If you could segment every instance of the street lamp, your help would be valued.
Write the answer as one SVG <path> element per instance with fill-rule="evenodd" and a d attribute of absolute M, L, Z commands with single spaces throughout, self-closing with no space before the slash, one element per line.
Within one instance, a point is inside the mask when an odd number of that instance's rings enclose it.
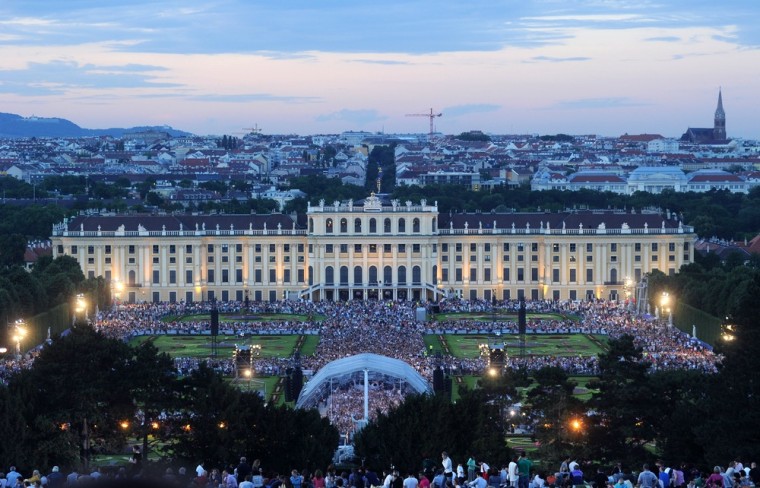
<path fill-rule="evenodd" d="M 672 327 L 673 323 L 672 311 L 671 304 L 672 299 L 668 292 L 663 292 L 660 299 L 661 310 L 663 315 L 666 313 L 668 314 L 668 325 Z"/>
<path fill-rule="evenodd" d="M 576 432 L 580 432 L 583 428 L 583 424 L 581 420 L 577 418 L 575 418 L 571 420 L 570 425 L 571 429 Z"/>
<path fill-rule="evenodd" d="M 121 295 L 124 290 L 124 284 L 118 280 L 114 280 L 112 283 L 112 293 L 115 299 L 114 301 L 114 305 L 118 305 Z"/>
<path fill-rule="evenodd" d="M 14 324 L 15 330 L 13 338 L 12 338 L 15 343 L 16 347 L 16 353 L 17 359 L 21 360 L 21 343 L 22 339 L 26 336 L 27 332 L 26 328 L 26 324 L 23 319 L 17 319 Z"/>
<path fill-rule="evenodd" d="M 87 302 L 84 294 L 76 294 L 75 301 L 75 313 L 73 319 L 73 326 L 76 322 L 76 315 L 81 313 L 83 321 L 86 321 L 87 317 Z"/>

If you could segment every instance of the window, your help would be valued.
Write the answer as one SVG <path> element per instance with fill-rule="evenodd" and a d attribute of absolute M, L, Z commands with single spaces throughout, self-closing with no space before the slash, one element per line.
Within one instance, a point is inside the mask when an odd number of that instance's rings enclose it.
<path fill-rule="evenodd" d="M 476 282 L 477 280 L 477 268 L 472 267 L 471 269 L 470 267 L 470 275 L 469 280 L 472 282 Z"/>
<path fill-rule="evenodd" d="M 238 243 L 239 244 L 235 244 L 235 252 L 237 253 L 241 253 L 242 251 L 242 244 Z"/>
<path fill-rule="evenodd" d="M 227 255 L 223 255 L 225 256 L 222 256 L 222 261 L 220 262 L 224 263 L 228 263 L 229 261 L 229 257 Z"/>
<path fill-rule="evenodd" d="M 283 274 L 283 282 L 286 283 L 290 283 L 291 281 L 291 270 L 289 269 L 284 269 Z"/>
<path fill-rule="evenodd" d="M 683 246 L 684 251 L 689 251 L 689 243 L 684 241 Z"/>
<path fill-rule="evenodd" d="M 531 243 L 531 251 L 534 252 L 538 252 L 538 243 Z"/>
<path fill-rule="evenodd" d="M 441 251 L 445 253 L 448 252 L 448 244 L 446 243 L 442 243 L 441 246 Z"/>
<path fill-rule="evenodd" d="M 676 246 L 674 242 L 672 242 L 668 244 L 668 248 L 669 252 L 675 252 L 676 248 Z"/>
<path fill-rule="evenodd" d="M 484 252 L 489 253 L 491 252 L 491 245 L 490 243 L 486 243 L 485 245 L 484 243 Z"/>
<path fill-rule="evenodd" d="M 555 253 L 559 252 L 559 244 L 556 243 L 552 245 L 552 251 Z"/>
<path fill-rule="evenodd" d="M 635 243 L 634 246 L 634 251 L 637 252 L 641 252 L 641 243 Z"/>
<path fill-rule="evenodd" d="M 575 269 L 570 269 L 569 272 L 569 281 L 572 283 L 576 283 L 577 281 L 577 270 Z"/>
<path fill-rule="evenodd" d="M 214 251 L 214 245 L 212 244 L 208 244 L 207 247 L 207 252 L 209 253 L 213 253 Z"/>
<path fill-rule="evenodd" d="M 455 246 L 455 250 L 457 253 L 461 253 L 462 251 L 462 243 L 456 243 Z"/>
<path fill-rule="evenodd" d="M 518 243 L 517 246 L 517 251 L 519 252 L 523 252 L 524 250 L 524 244 L 522 243 Z"/>
<path fill-rule="evenodd" d="M 652 255 L 652 262 L 657 262 L 658 260 L 658 256 L 656 255 Z"/>
<path fill-rule="evenodd" d="M 214 283 L 215 281 L 214 269 L 209 269 L 208 271 L 207 269 L 207 282 L 210 283 Z"/>
<path fill-rule="evenodd" d="M 613 252 L 617 252 L 617 244 L 615 243 L 611 243 L 610 246 L 610 251 Z"/>
<path fill-rule="evenodd" d="M 671 255 L 673 254 L 669 255 L 669 262 L 675 262 L 675 255 Z"/>
<path fill-rule="evenodd" d="M 159 252 L 159 247 L 158 245 L 154 245 L 153 244 L 152 249 L 153 254 L 158 254 Z"/>
<path fill-rule="evenodd" d="M 413 244 L 412 247 L 412 252 L 415 253 L 420 253 L 421 249 L 421 245 L 419 244 Z M 436 244 L 433 244 L 434 248 L 433 251 L 435 254 L 435 248 Z"/>
<path fill-rule="evenodd" d="M 169 283 L 172 284 L 176 284 L 177 282 L 176 270 L 170 270 L 169 273 Z"/>
<path fill-rule="evenodd" d="M 256 253 L 261 253 L 262 249 L 262 245 L 260 244 L 255 244 L 255 245 L 254 249 Z"/>
<path fill-rule="evenodd" d="M 375 218 L 371 218 L 369 221 L 369 232 L 372 233 L 376 233 L 377 231 L 377 223 Z"/>
<path fill-rule="evenodd" d="M 442 255 L 441 257 L 441 261 L 444 262 L 448 262 L 449 260 L 449 259 L 448 255 Z"/>
<path fill-rule="evenodd" d="M 129 245 L 128 248 L 128 253 L 131 254 L 135 254 L 135 246 L 133 245 Z M 76 246 L 73 246 L 72 249 L 72 253 L 75 253 Z"/>
<path fill-rule="evenodd" d="M 153 270 L 152 273 L 152 283 L 155 284 L 159 284 L 160 282 L 160 274 L 159 270 Z"/>
<path fill-rule="evenodd" d="M 420 231 L 420 221 L 418 218 L 414 218 L 416 219 L 413 219 L 413 226 L 412 224 L 413 230 L 412 228 L 413 233 L 419 233 Z"/>
<path fill-rule="evenodd" d="M 314 223 L 312 218 L 309 218 L 308 227 L 309 233 L 313 233 L 314 231 Z"/>
<path fill-rule="evenodd" d="M 189 254 L 193 252 L 193 246 L 191 245 L 186 245 L 185 248 L 185 252 Z"/>
<path fill-rule="evenodd" d="M 398 253 L 405 253 L 406 251 L 406 245 L 404 244 L 399 244 L 398 247 Z"/>
<path fill-rule="evenodd" d="M 462 269 L 460 268 L 456 268 L 455 271 L 455 281 L 460 282 L 462 281 Z"/>
<path fill-rule="evenodd" d="M 254 281 L 257 283 L 261 283 L 262 281 L 262 270 L 260 269 L 256 269 L 254 272 Z"/>
<path fill-rule="evenodd" d="M 332 266 L 327 266 L 325 269 L 325 284 L 329 285 L 333 285 L 334 283 L 334 271 Z"/>
<path fill-rule="evenodd" d="M 223 269 L 222 272 L 222 280 L 221 278 L 222 283 L 229 283 L 229 270 L 227 269 Z"/>
<path fill-rule="evenodd" d="M 390 244 L 384 244 L 383 247 L 383 252 L 386 253 L 391 253 L 392 251 L 392 245 Z"/>
<path fill-rule="evenodd" d="M 333 249 L 333 244 L 326 244 L 325 247 L 325 251 L 327 254 L 331 254 L 334 252 Z"/>
<path fill-rule="evenodd" d="M 510 248 L 510 244 L 508 243 L 503 243 L 503 252 L 509 252 Z"/>
<path fill-rule="evenodd" d="M 472 254 L 468 257 L 470 258 L 470 262 L 476 262 L 477 260 L 477 256 L 476 254 Z"/>
<path fill-rule="evenodd" d="M 532 255 L 531 258 L 531 262 L 538 262 L 538 255 Z"/>
<path fill-rule="evenodd" d="M 510 268 L 505 267 L 504 269 L 503 267 L 503 281 L 508 282 L 510 281 Z"/>
<path fill-rule="evenodd" d="M 325 232 L 328 233 L 333 233 L 333 220 L 329 218 L 325 220 Z"/>
<path fill-rule="evenodd" d="M 506 255 L 503 255 L 503 261 L 507 262 L 511 259 L 510 258 L 508 254 L 504 254 Z"/>
<path fill-rule="evenodd" d="M 442 281 L 444 282 L 448 282 L 449 280 L 449 272 L 448 268 L 442 268 Z"/>
<path fill-rule="evenodd" d="M 586 252 L 588 253 L 592 253 L 593 251 L 593 244 L 589 243 L 587 243 L 586 246 Z"/>
<path fill-rule="evenodd" d="M 398 221 L 398 232 L 400 233 L 404 233 L 406 232 L 405 225 L 405 220 L 404 218 L 400 218 Z"/>
<path fill-rule="evenodd" d="M 345 254 L 349 253 L 348 252 L 348 244 L 341 244 L 340 247 L 340 253 Z"/>
<path fill-rule="evenodd" d="M 532 269 L 531 267 L 531 281 L 533 282 L 537 282 L 539 279 L 538 268 L 533 267 Z"/>
<path fill-rule="evenodd" d="M 274 269 L 269 269 L 269 283 L 276 283 L 276 270 Z"/>
<path fill-rule="evenodd" d="M 193 283 L 193 271 L 191 270 L 186 270 L 185 273 L 185 283 L 188 285 L 192 285 Z"/>
<path fill-rule="evenodd" d="M 407 280 L 406 273 L 406 267 L 401 265 L 398 269 L 397 276 L 398 280 L 398 284 L 403 285 L 405 285 Z"/>
<path fill-rule="evenodd" d="M 651 243 L 651 251 L 654 252 L 658 252 L 659 250 L 659 248 L 658 243 Z"/>
<path fill-rule="evenodd" d="M 472 253 L 476 252 L 477 248 L 477 247 L 475 243 L 471 243 L 470 246 L 470 252 Z"/>
<path fill-rule="evenodd" d="M 389 218 L 385 218 L 387 219 L 384 219 L 384 233 L 391 233 L 391 221 Z"/>
<path fill-rule="evenodd" d="M 593 269 L 589 268 L 587 269 L 586 270 L 586 282 L 593 282 Z"/>
<path fill-rule="evenodd" d="M 175 254 L 176 252 L 176 245 L 171 245 L 170 244 L 169 249 L 170 254 Z"/>
<path fill-rule="evenodd" d="M 569 246 L 569 251 L 575 253 L 577 249 L 576 248 L 576 244 L 574 243 L 570 243 Z"/>
<path fill-rule="evenodd" d="M 361 233 L 362 227 L 362 223 L 360 218 L 355 218 L 354 223 L 354 232 L 357 233 Z"/>
<path fill-rule="evenodd" d="M 491 270 L 490 268 L 486 268 L 485 270 L 484 268 L 484 281 L 489 282 L 491 281 Z"/>
<path fill-rule="evenodd" d="M 559 283 L 560 279 L 560 270 L 558 269 L 553 269 L 552 272 L 552 282 L 557 283 Z"/>
<path fill-rule="evenodd" d="M 375 244 L 369 244 L 369 253 L 377 253 L 377 245 Z"/>
<path fill-rule="evenodd" d="M 524 268 L 518 268 L 517 271 L 517 279 L 519 282 L 523 282 L 524 280 Z"/>
<path fill-rule="evenodd" d="M 270 244 L 269 247 L 269 253 L 274 253 L 276 252 L 276 248 L 275 244 Z"/>
<path fill-rule="evenodd" d="M 111 254 L 111 245 L 106 245 L 105 248 L 105 254 Z M 59 253 L 62 254 L 63 252 L 63 246 L 59 246 Z"/>
<path fill-rule="evenodd" d="M 153 257 L 152 260 L 153 264 L 159 264 L 160 260 L 159 262 L 159 257 Z"/>
<path fill-rule="evenodd" d="M 297 282 L 299 283 L 303 283 L 305 280 L 304 271 L 305 270 L 301 268 L 297 270 Z"/>
<path fill-rule="evenodd" d="M 355 244 L 354 247 L 354 253 L 357 254 L 361 254 L 362 252 L 362 245 L 360 244 Z"/>
<path fill-rule="evenodd" d="M 346 218 L 342 218 L 340 221 L 340 232 L 343 233 L 347 233 L 348 231 L 348 223 Z"/>

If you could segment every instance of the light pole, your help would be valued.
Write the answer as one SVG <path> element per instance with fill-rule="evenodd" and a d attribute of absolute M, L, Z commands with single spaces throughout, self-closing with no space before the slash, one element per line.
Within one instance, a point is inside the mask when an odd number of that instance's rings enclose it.
<path fill-rule="evenodd" d="M 22 355 L 21 352 L 21 343 L 22 339 L 26 336 L 27 332 L 26 328 L 26 324 L 23 319 L 17 319 L 14 324 L 15 329 L 13 339 L 15 343 L 17 360 L 20 360 Z"/>
<path fill-rule="evenodd" d="M 672 327 L 673 323 L 672 311 L 671 302 L 671 297 L 668 292 L 663 292 L 660 299 L 661 311 L 662 315 L 668 314 L 668 325 Z"/>
<path fill-rule="evenodd" d="M 118 306 L 121 294 L 124 290 L 124 284 L 117 280 L 112 281 L 112 293 L 114 298 L 113 303 L 114 306 Z"/>
<path fill-rule="evenodd" d="M 75 303 L 75 312 L 72 325 L 76 325 L 76 318 L 77 314 L 81 314 L 83 321 L 87 322 L 87 302 L 84 294 L 76 294 Z"/>

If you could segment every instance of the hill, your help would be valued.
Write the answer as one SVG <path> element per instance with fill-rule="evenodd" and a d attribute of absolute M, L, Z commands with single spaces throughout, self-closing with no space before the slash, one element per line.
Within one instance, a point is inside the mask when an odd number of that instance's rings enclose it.
<path fill-rule="evenodd" d="M 143 126 L 128 128 L 91 129 L 83 128 L 66 119 L 59 118 L 25 117 L 16 114 L 0 113 L 0 138 L 49 137 L 72 137 L 105 136 L 122 137 L 126 134 L 145 131 L 165 132 L 174 137 L 188 136 L 193 134 L 166 126 Z"/>

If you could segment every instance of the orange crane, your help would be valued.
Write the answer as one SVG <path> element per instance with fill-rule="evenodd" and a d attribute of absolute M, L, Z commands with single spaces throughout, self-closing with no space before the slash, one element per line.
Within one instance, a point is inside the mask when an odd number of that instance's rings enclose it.
<path fill-rule="evenodd" d="M 429 136 L 432 137 L 434 133 L 434 119 L 443 115 L 442 113 L 435 113 L 431 107 L 429 113 L 406 114 L 407 117 L 428 117 L 429 119 L 430 127 L 429 132 Z"/>

